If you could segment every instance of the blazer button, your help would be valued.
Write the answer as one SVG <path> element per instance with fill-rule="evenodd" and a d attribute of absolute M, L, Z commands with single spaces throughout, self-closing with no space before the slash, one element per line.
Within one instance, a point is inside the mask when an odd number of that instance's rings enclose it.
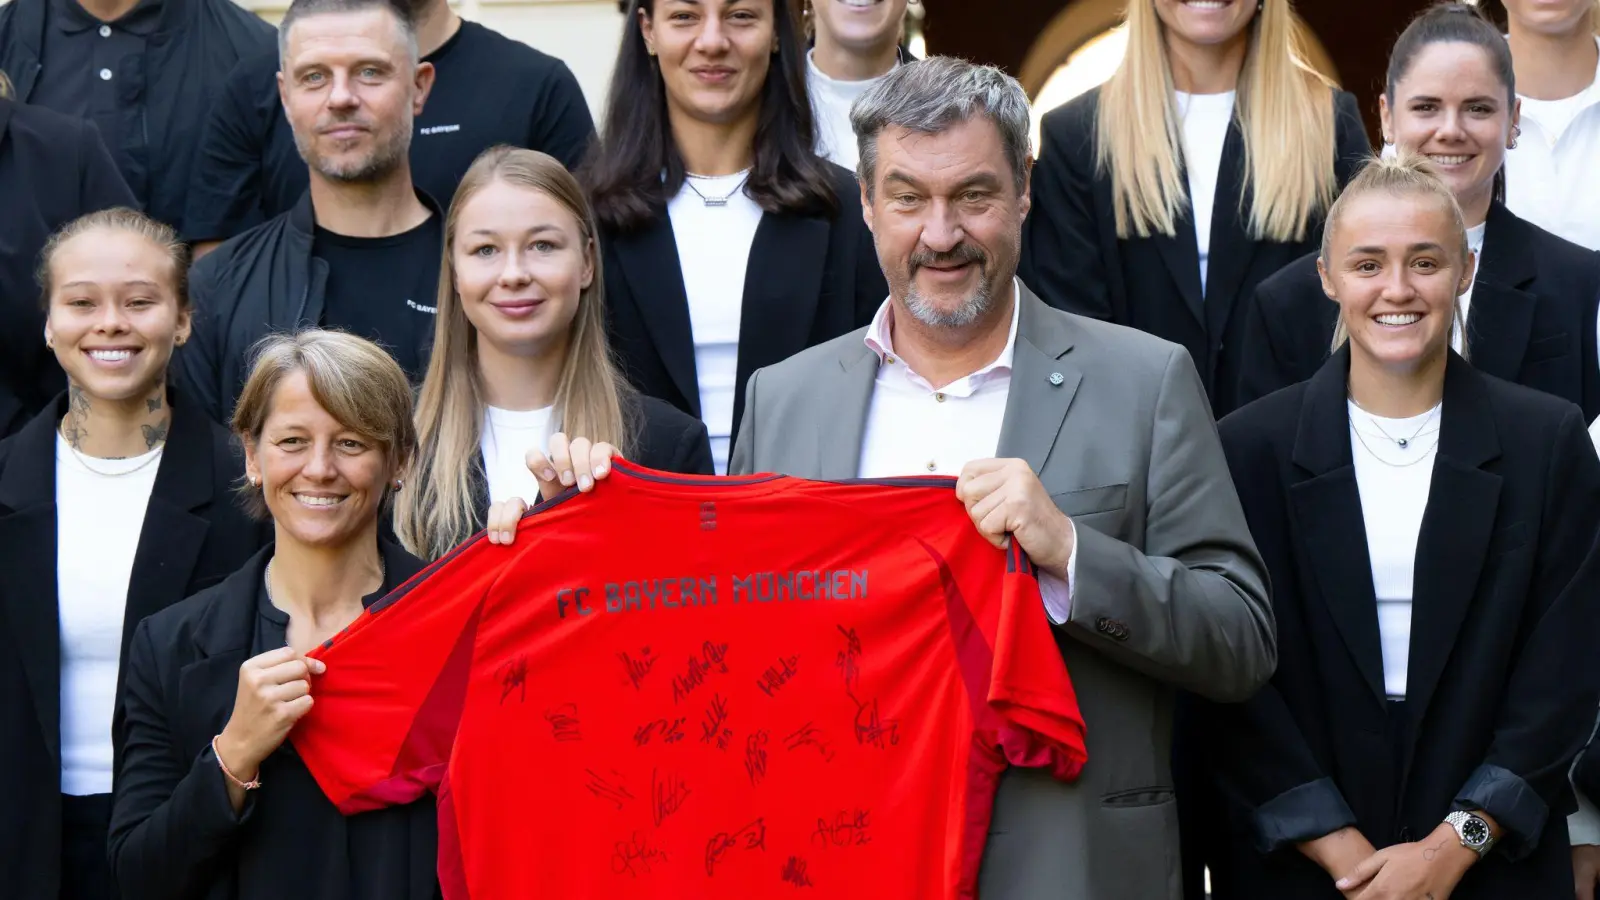
<path fill-rule="evenodd" d="M 1114 633 L 1114 628 L 1111 620 L 1105 617 L 1098 617 L 1095 624 L 1097 630 L 1103 633 L 1110 635 Z"/>

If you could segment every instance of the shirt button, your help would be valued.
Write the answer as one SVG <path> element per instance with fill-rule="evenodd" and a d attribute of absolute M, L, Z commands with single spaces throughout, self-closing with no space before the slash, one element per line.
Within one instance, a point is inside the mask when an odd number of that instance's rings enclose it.
<path fill-rule="evenodd" d="M 934 472 L 937 470 L 937 466 L 936 461 L 930 460 L 926 463 L 926 467 L 929 472 Z"/>
<path fill-rule="evenodd" d="M 112 30 L 109 25 L 101 25 L 97 32 L 103 37 L 110 37 Z"/>
<path fill-rule="evenodd" d="M 98 72 L 100 79 L 108 81 L 112 79 L 113 75 L 112 71 L 108 68 L 103 68 Z"/>
<path fill-rule="evenodd" d="M 941 403 L 945 401 L 946 397 L 944 393 L 940 392 L 936 392 L 934 395 L 935 400 Z"/>
<path fill-rule="evenodd" d="M 896 360 L 891 354 L 886 357 L 886 362 L 891 365 L 895 364 Z"/>

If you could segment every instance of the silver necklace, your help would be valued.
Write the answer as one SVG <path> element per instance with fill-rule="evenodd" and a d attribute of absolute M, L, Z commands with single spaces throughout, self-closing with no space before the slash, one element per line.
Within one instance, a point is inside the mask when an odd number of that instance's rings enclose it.
<path fill-rule="evenodd" d="M 727 206 L 730 199 L 742 189 L 749 179 L 751 173 L 747 171 L 734 188 L 726 194 L 721 196 L 707 196 L 695 186 L 694 180 L 698 178 L 705 179 L 713 176 L 702 176 L 688 173 L 685 183 L 703 202 L 707 208 L 718 208 Z"/>
<path fill-rule="evenodd" d="M 1430 458 L 1437 449 L 1437 442 L 1430 446 L 1429 450 L 1406 462 L 1400 463 L 1394 463 L 1385 459 L 1374 450 L 1371 445 L 1367 443 L 1362 435 L 1362 429 L 1351 419 L 1351 429 L 1357 439 L 1366 450 L 1370 456 L 1382 464 L 1392 468 L 1405 468 L 1410 467 Z"/>
<path fill-rule="evenodd" d="M 1387 439 L 1394 443 L 1402 450 L 1408 449 L 1409 446 L 1433 420 L 1443 406 L 1436 405 L 1415 431 L 1409 437 L 1395 438 L 1386 431 L 1369 412 L 1367 415 L 1372 425 Z M 1356 428 L 1359 434 L 1360 429 Z"/>
<path fill-rule="evenodd" d="M 164 440 L 159 450 L 149 452 L 146 460 L 131 468 L 121 471 L 108 471 L 96 468 L 88 462 L 89 457 L 84 454 L 68 441 L 67 446 L 81 466 L 92 473 L 109 478 L 125 477 L 141 470 L 161 458 L 163 454 L 160 450 L 164 450 Z"/>

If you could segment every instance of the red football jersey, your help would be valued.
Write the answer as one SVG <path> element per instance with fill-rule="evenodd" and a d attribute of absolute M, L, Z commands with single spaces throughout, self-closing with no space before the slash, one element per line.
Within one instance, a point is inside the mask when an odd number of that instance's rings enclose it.
<path fill-rule="evenodd" d="M 623 464 L 591 493 L 563 495 L 524 518 L 511 548 L 475 538 L 386 598 L 318 651 L 328 668 L 314 683 L 315 708 L 292 732 L 296 748 L 329 797 L 347 814 L 412 800 L 431 789 L 439 798 L 440 876 L 447 900 L 544 897 L 753 898 L 807 886 L 830 898 L 972 898 L 999 776 L 1008 764 L 1049 768 L 1060 779 L 1074 779 L 1084 762 L 1083 723 L 1026 554 L 995 549 L 980 537 L 945 477 L 830 483 L 767 475 L 720 479 L 676 476 Z"/>

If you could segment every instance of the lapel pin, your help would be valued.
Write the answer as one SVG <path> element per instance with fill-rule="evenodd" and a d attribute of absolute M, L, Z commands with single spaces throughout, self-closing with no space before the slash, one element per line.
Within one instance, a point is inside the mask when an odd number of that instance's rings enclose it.
<path fill-rule="evenodd" d="M 1064 376 L 1059 372 L 1052 372 L 1049 377 L 1049 382 L 1055 386 L 1061 386 L 1064 382 Z"/>

